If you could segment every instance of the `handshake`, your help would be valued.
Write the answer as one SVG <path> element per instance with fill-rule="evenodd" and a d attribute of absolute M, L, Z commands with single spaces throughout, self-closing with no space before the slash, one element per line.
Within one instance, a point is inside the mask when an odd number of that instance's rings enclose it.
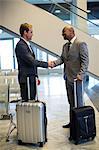
<path fill-rule="evenodd" d="M 55 61 L 49 61 L 48 63 L 48 67 L 52 68 L 56 66 L 55 63 Z"/>

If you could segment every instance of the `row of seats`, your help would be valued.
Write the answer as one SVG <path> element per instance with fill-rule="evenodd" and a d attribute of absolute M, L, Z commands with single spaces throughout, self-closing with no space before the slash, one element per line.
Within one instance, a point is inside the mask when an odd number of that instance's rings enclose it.
<path fill-rule="evenodd" d="M 7 69 L 9 70 L 0 70 L 0 119 L 2 119 L 4 115 L 5 116 L 9 116 L 9 103 L 13 101 L 18 100 L 20 97 L 20 88 L 18 82 L 17 75 L 18 77 L 18 72 L 17 70 L 13 70 Z"/>
<path fill-rule="evenodd" d="M 2 94 L 1 93 L 4 91 L 4 93 L 6 93 L 6 89 L 5 91 L 4 87 L 8 88 L 9 94 L 9 98 L 8 96 L 9 101 L 15 100 L 19 98 L 20 96 L 20 89 L 17 76 L 18 75 L 18 71 L 16 70 L 1 70 L 0 73 L 0 95 L 1 95 L 0 100 L 1 102 L 3 100 L 4 102 L 4 95 L 5 95 L 5 101 L 7 101 L 6 98 L 6 94 Z"/>

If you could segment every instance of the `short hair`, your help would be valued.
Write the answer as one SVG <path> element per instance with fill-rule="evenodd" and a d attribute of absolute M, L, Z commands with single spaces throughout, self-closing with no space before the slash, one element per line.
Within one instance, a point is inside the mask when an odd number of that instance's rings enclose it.
<path fill-rule="evenodd" d="M 73 27 L 71 25 L 67 25 L 63 28 L 62 32 L 63 32 L 67 29 L 71 31 L 73 34 L 75 32 Z"/>
<path fill-rule="evenodd" d="M 25 24 L 21 24 L 20 27 L 19 31 L 21 36 L 23 36 L 24 32 L 24 31 L 28 32 L 30 27 L 31 29 L 32 27 L 32 25 L 27 23 L 23 23 Z"/>

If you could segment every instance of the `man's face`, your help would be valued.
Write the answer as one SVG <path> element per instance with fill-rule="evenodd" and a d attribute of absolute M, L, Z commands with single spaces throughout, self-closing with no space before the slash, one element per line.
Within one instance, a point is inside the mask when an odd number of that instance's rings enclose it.
<path fill-rule="evenodd" d="M 28 32 L 26 32 L 26 37 L 27 41 L 30 41 L 31 40 L 33 35 L 33 32 L 32 27 L 31 29 L 30 27 Z"/>
<path fill-rule="evenodd" d="M 70 30 L 68 29 L 63 29 L 62 34 L 62 35 L 65 41 L 66 40 L 70 40 L 71 34 Z"/>

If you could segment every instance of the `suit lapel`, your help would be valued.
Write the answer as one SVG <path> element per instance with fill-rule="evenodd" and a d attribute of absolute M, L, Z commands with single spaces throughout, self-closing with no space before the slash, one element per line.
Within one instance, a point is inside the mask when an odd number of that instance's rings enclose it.
<path fill-rule="evenodd" d="M 30 47 L 29 49 L 29 47 L 26 42 L 22 39 L 19 40 L 23 40 L 22 41 L 26 46 L 28 50 L 35 59 L 35 55 L 33 49 L 32 51 L 32 47 Z M 31 51 L 30 49 L 31 48 Z"/>

